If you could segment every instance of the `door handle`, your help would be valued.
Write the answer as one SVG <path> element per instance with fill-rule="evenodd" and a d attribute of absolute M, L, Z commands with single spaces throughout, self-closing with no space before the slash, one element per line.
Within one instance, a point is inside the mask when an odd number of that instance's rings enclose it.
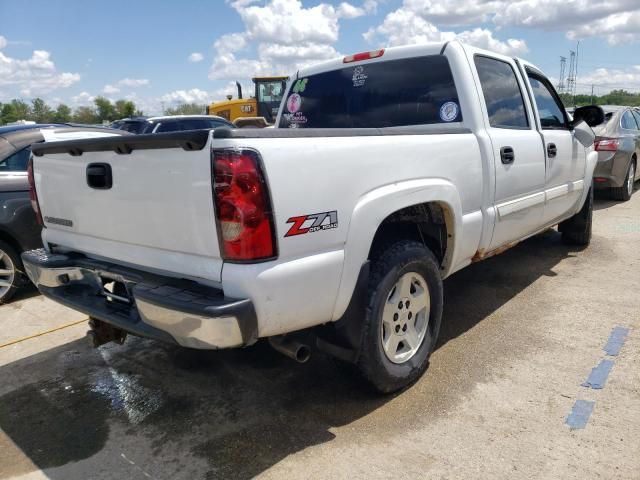
<path fill-rule="evenodd" d="M 88 186 L 95 189 L 110 189 L 112 186 L 112 170 L 110 165 L 106 163 L 92 163 L 87 166 L 86 173 L 86 177 Z"/>
<path fill-rule="evenodd" d="M 513 148 L 509 146 L 503 146 L 505 147 L 501 147 L 500 152 L 501 160 L 503 164 L 511 164 L 514 162 L 515 158 L 515 154 Z"/>
<path fill-rule="evenodd" d="M 553 143 L 549 143 L 547 146 L 547 154 L 549 158 L 552 158 L 556 156 L 557 154 L 557 148 L 555 144 Z"/>

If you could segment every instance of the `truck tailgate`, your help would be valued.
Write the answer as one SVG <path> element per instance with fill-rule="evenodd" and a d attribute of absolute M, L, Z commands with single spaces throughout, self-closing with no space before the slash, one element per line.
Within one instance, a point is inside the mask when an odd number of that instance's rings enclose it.
<path fill-rule="evenodd" d="M 45 226 L 42 240 L 73 250 L 179 276 L 219 281 L 222 267 L 216 230 L 212 194 L 210 149 L 183 143 L 173 134 L 146 135 L 95 142 L 74 142 L 73 150 L 65 151 L 65 141 L 54 147 L 45 145 L 34 150 L 34 173 L 37 193 Z M 96 188 L 88 178 L 89 164 L 101 164 L 111 169 L 112 183 L 111 188 Z M 209 135 L 200 137 L 206 145 Z M 176 137 L 176 142 L 166 141 Z"/>

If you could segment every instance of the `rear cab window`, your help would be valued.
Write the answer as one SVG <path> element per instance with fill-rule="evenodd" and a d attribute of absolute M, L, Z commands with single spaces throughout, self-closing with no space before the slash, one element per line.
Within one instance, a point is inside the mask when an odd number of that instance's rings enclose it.
<path fill-rule="evenodd" d="M 278 128 L 378 128 L 462 122 L 462 114 L 451 70 L 447 58 L 441 54 L 385 61 L 373 63 L 359 62 L 340 69 L 294 79 L 287 95 Z"/>

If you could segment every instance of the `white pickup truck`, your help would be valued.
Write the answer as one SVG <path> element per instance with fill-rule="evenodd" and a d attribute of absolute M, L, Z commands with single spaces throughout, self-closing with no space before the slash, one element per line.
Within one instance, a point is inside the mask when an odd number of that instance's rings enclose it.
<path fill-rule="evenodd" d="M 443 279 L 472 262 L 500 252 L 526 238 L 558 224 L 564 241 L 587 245 L 591 236 L 592 200 L 591 178 L 598 155 L 590 148 L 595 136 L 589 126 L 603 121 L 599 107 L 583 107 L 571 122 L 549 80 L 531 63 L 453 42 L 392 48 L 348 56 L 298 71 L 290 80 L 274 128 L 201 131 L 68 141 L 33 146 L 32 196 L 44 223 L 44 249 L 23 254 L 26 272 L 44 295 L 89 315 L 95 344 L 124 340 L 126 333 L 172 342 L 189 348 L 212 349 L 247 346 L 266 336 L 277 349 L 301 361 L 309 356 L 309 347 L 300 341 L 302 329 L 315 333 L 316 347 L 357 364 L 367 379 L 383 393 L 406 387 L 424 372 L 438 335 L 443 307 Z"/>

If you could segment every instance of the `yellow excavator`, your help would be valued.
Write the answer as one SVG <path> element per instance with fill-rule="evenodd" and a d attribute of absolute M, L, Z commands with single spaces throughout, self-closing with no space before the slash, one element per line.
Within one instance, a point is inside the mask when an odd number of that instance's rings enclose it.
<path fill-rule="evenodd" d="M 274 123 L 285 90 L 288 77 L 284 76 L 273 76 L 271 77 L 256 77 L 252 78 L 255 88 L 255 96 L 248 98 L 243 98 L 241 85 L 237 81 L 237 98 L 233 100 L 232 95 L 228 95 L 226 101 L 214 102 L 207 106 L 206 114 L 220 116 L 232 122 L 238 127 L 253 126 L 268 126 Z"/>

